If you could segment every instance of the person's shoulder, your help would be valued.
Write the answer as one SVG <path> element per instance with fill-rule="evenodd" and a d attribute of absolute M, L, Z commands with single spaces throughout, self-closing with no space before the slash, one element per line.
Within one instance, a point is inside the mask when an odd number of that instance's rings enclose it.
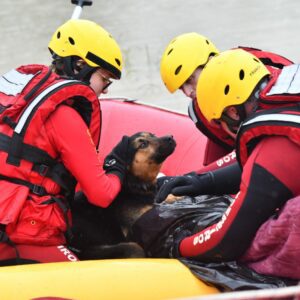
<path fill-rule="evenodd" d="M 86 125 L 84 121 L 78 112 L 73 108 L 67 105 L 59 105 L 55 110 L 49 117 L 46 122 L 45 125 L 48 131 L 50 131 L 53 129 L 57 132 L 68 132 L 73 131 L 77 132 L 82 129 L 86 127 Z"/>
<path fill-rule="evenodd" d="M 63 105 L 59 105 L 51 115 L 51 119 L 54 120 L 62 119 L 63 120 L 68 121 L 66 120 L 71 120 L 75 121 L 82 118 L 81 117 L 80 114 L 72 107 L 68 105 L 62 104 Z"/>

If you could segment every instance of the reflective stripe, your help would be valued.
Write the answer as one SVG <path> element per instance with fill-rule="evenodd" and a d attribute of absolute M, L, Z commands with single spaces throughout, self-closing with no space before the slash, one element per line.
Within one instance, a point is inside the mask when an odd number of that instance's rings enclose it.
<path fill-rule="evenodd" d="M 283 121 L 296 123 L 300 124 L 300 117 L 299 115 L 283 114 L 266 114 L 268 115 L 264 115 L 258 116 L 244 123 L 243 122 L 243 126 L 246 126 L 256 122 L 275 121 Z"/>
<path fill-rule="evenodd" d="M 298 64 L 292 64 L 294 65 L 287 66 L 283 68 L 276 82 L 269 92 L 268 91 L 267 96 L 271 95 L 280 94 L 296 94 L 300 93 L 300 65 Z"/>
<path fill-rule="evenodd" d="M 44 97 L 52 91 L 61 86 L 66 85 L 67 85 L 72 82 L 78 82 L 74 80 L 64 80 L 66 81 L 61 81 L 56 83 L 52 85 L 47 88 L 36 97 L 28 106 L 24 111 L 22 114 L 18 123 L 14 130 L 16 133 L 20 134 L 28 118 L 35 107 L 42 101 Z"/>
<path fill-rule="evenodd" d="M 15 96 L 20 93 L 21 93 L 24 88 L 28 83 L 36 74 L 27 74 L 21 73 L 13 69 L 0 77 L 0 92 L 5 93 L 3 94 Z"/>

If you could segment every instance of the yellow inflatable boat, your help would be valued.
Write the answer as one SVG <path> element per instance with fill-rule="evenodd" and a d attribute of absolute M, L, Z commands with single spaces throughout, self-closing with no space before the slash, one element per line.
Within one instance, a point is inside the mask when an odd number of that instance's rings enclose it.
<path fill-rule="evenodd" d="M 216 288 L 209 286 L 202 282 L 193 275 L 190 270 L 177 260 L 173 259 L 116 259 L 114 260 L 106 260 L 39 264 L 4 267 L 0 268 L 0 280 L 1 284 L 0 299 L 10 300 L 49 299 L 95 300 L 100 299 L 117 300 L 141 300 L 172 299 L 195 296 L 200 296 L 219 293 Z"/>

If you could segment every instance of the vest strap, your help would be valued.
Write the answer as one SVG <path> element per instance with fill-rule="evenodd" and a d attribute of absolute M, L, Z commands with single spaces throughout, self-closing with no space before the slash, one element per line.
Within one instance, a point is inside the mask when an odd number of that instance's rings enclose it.
<path fill-rule="evenodd" d="M 14 184 L 23 185 L 29 188 L 31 192 L 39 196 L 44 196 L 48 194 L 43 186 L 37 185 L 27 181 L 21 179 L 8 177 L 9 176 L 0 175 L 0 180 L 3 180 L 8 181 L 14 183 Z"/>
<path fill-rule="evenodd" d="M 56 197 L 51 197 L 51 198 L 43 202 L 42 204 L 48 204 L 57 203 L 58 207 L 59 206 L 62 211 L 66 222 L 67 228 L 66 233 L 66 237 L 67 241 L 71 241 L 72 237 L 73 239 L 73 234 L 71 228 L 71 227 L 68 216 L 68 212 L 70 208 L 70 207 L 67 201 L 64 201 L 63 199 Z"/>
<path fill-rule="evenodd" d="M 38 148 L 28 144 L 24 143 L 22 137 L 16 133 L 11 137 L 0 132 L 0 150 L 7 153 L 14 158 L 11 158 L 12 161 L 16 161 L 22 159 L 29 161 L 36 164 L 43 164 L 49 166 L 55 165 L 56 161 L 46 152 Z"/>
<path fill-rule="evenodd" d="M 14 249 L 16 257 L 16 261 L 19 265 L 20 261 L 20 257 L 19 252 L 15 244 L 11 241 L 6 233 L 6 226 L 4 224 L 0 224 L 0 243 L 6 243 Z"/>
<path fill-rule="evenodd" d="M 32 170 L 40 174 L 41 176 L 46 177 L 51 179 L 59 185 L 64 191 L 67 197 L 70 193 L 71 189 L 74 187 L 75 183 L 74 179 L 67 170 L 62 163 L 58 162 L 54 159 L 46 152 L 38 148 L 28 144 L 23 143 L 23 142 L 19 135 L 15 133 L 13 137 L 10 137 L 0 132 L 0 151 L 3 151 L 9 154 L 6 162 L 18 166 L 18 163 L 23 159 L 33 163 Z M 38 194 L 40 193 L 40 189 L 36 187 L 32 189 Z M 20 144 L 23 147 L 19 147 Z M 21 140 L 20 142 L 19 137 Z"/>
<path fill-rule="evenodd" d="M 29 101 L 34 95 L 43 85 L 48 79 L 50 76 L 52 72 L 50 68 L 49 69 L 45 76 L 29 91 L 31 92 L 29 92 L 24 96 L 24 100 L 27 101 Z"/>

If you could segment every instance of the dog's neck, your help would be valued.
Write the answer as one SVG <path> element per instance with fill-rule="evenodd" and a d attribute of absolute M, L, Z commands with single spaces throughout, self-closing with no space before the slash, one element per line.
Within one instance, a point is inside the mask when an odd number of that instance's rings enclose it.
<path fill-rule="evenodd" d="M 146 182 L 135 176 L 131 174 L 128 174 L 124 183 L 123 184 L 122 189 L 118 197 L 120 201 L 117 201 L 116 209 L 117 217 L 124 233 L 126 235 L 132 226 L 142 215 L 153 207 L 154 200 L 157 190 L 156 184 L 156 180 L 151 182 Z"/>
<path fill-rule="evenodd" d="M 138 177 L 133 175 L 129 172 L 126 177 L 125 181 L 123 185 L 122 190 L 130 195 L 138 195 L 144 197 L 151 198 L 151 196 L 154 200 L 154 197 L 157 191 L 156 180 L 156 179 L 152 181 L 147 181 L 143 180 Z"/>

